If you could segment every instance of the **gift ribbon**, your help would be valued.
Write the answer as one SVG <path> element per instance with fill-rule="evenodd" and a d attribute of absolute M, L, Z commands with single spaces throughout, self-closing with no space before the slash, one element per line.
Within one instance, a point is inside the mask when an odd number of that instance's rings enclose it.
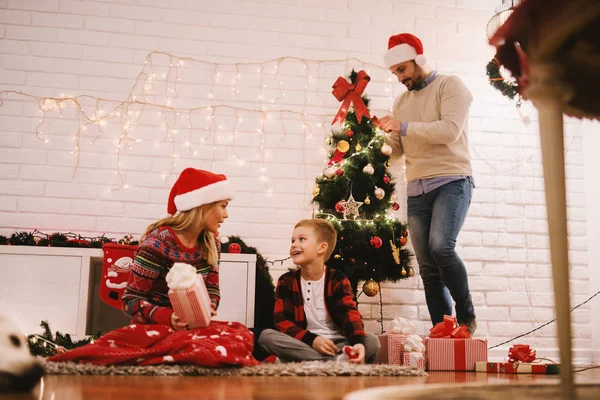
<path fill-rule="evenodd" d="M 532 362 L 536 359 L 536 350 L 531 349 L 529 345 L 517 344 L 509 349 L 509 362 L 514 363 L 519 362 L 523 362 L 527 363 Z"/>
<path fill-rule="evenodd" d="M 328 164 L 330 166 L 341 162 L 346 153 L 347 152 L 340 152 L 340 151 L 336 149 L 333 156 L 330 160 Z"/>
<path fill-rule="evenodd" d="M 430 330 L 430 338 L 472 338 L 466 326 L 459 326 L 457 323 L 456 318 L 451 316 L 445 315 L 443 321 L 437 324 L 432 328 Z"/>
<path fill-rule="evenodd" d="M 361 123 L 363 116 L 370 118 L 370 113 L 361 96 L 370 80 L 370 78 L 364 70 L 361 70 L 357 75 L 354 84 L 348 82 L 345 78 L 340 76 L 336 81 L 332 87 L 333 88 L 332 93 L 338 101 L 342 102 L 341 106 L 332 123 L 333 126 L 338 120 L 341 124 L 345 119 L 351 103 L 352 105 L 353 103 L 358 123 Z"/>

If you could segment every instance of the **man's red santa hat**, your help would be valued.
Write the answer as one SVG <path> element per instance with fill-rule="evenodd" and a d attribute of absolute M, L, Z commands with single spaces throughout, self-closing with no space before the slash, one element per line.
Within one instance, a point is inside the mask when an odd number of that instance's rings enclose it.
<path fill-rule="evenodd" d="M 414 35 L 407 33 L 403 33 L 389 37 L 388 50 L 384 56 L 384 65 L 388 68 L 407 61 L 414 60 L 416 64 L 421 66 L 426 64 L 427 60 L 426 56 L 423 53 L 423 46 L 421 41 Z"/>
<path fill-rule="evenodd" d="M 191 168 L 187 168 L 181 172 L 179 177 L 173 186 L 169 195 L 167 208 L 168 214 L 173 215 L 177 212 L 187 211 L 199 206 L 212 203 L 217 201 L 226 200 L 233 198 L 234 193 L 225 175 L 221 174 L 215 174 L 208 171 Z"/>

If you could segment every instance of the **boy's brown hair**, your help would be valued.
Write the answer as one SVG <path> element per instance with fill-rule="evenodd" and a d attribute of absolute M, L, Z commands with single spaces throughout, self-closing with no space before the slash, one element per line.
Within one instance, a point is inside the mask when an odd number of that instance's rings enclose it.
<path fill-rule="evenodd" d="M 331 256 L 335 248 L 337 239 L 337 232 L 334 227 L 330 222 L 323 219 L 317 218 L 312 219 L 305 219 L 300 221 L 296 224 L 294 228 L 301 227 L 308 227 L 313 229 L 313 231 L 317 237 L 318 242 L 325 242 L 329 245 L 327 251 L 325 254 L 325 261 L 327 261 Z"/>

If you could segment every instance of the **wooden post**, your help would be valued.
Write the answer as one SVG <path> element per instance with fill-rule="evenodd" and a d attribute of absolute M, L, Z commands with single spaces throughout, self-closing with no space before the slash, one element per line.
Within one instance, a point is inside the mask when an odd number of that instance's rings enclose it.
<path fill-rule="evenodd" d="M 547 208 L 547 214 L 554 287 L 556 315 L 557 319 L 561 366 L 560 371 L 564 399 L 576 399 L 573 383 L 572 362 L 570 307 L 570 291 L 568 245 L 564 147 L 563 124 L 563 107 L 565 98 L 570 93 L 561 83 L 559 70 L 554 66 L 532 63 L 531 68 L 532 83 L 527 95 L 534 101 L 539 113 L 541 145 Z"/>

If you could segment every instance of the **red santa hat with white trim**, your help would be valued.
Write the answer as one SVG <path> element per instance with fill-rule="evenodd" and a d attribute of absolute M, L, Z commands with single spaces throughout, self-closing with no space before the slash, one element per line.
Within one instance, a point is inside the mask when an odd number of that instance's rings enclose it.
<path fill-rule="evenodd" d="M 226 176 L 222 174 L 215 174 L 208 171 L 191 168 L 187 168 L 181 172 L 179 177 L 171 189 L 168 200 L 167 210 L 170 215 L 174 215 L 177 212 L 187 211 L 199 206 L 212 203 L 218 201 L 232 199 L 234 194 L 233 190 L 230 186 Z"/>
<path fill-rule="evenodd" d="M 407 61 L 414 60 L 416 64 L 421 66 L 426 64 L 427 60 L 426 56 L 423 53 L 423 46 L 421 41 L 414 35 L 407 33 L 402 33 L 390 37 L 388 43 L 388 49 L 384 56 L 384 65 L 388 68 Z"/>

